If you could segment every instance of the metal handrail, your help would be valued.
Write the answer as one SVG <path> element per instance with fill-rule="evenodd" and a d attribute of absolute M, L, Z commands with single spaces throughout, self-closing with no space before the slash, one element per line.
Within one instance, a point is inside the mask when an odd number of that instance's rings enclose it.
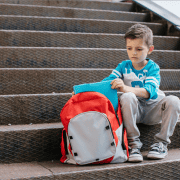
<path fill-rule="evenodd" d="M 144 0 L 132 0 L 136 3 L 143 7 L 144 7 L 157 15 L 166 20 L 176 27 L 179 31 L 180 29 L 180 18 L 174 14 L 157 4 L 150 0 L 142 1 Z"/>

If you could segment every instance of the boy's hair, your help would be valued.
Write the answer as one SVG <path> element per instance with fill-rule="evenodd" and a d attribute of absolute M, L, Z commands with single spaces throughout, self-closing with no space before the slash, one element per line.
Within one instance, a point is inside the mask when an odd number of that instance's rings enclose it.
<path fill-rule="evenodd" d="M 139 39 L 143 39 L 147 46 L 150 47 L 152 44 L 153 46 L 153 33 L 151 29 L 145 25 L 140 24 L 136 24 L 132 26 L 131 26 L 126 33 L 124 37 L 125 39 L 127 38 L 134 39 L 138 38 Z"/>

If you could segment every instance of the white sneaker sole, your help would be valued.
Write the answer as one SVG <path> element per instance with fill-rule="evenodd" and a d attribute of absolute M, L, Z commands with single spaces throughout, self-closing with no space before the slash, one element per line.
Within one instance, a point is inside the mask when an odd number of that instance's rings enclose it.
<path fill-rule="evenodd" d="M 141 156 L 132 156 L 134 157 L 129 157 L 128 161 L 131 162 L 142 162 L 143 161 L 143 157 Z"/>
<path fill-rule="evenodd" d="M 147 158 L 152 159 L 163 159 L 167 156 L 167 152 L 166 154 L 159 154 L 149 153 L 147 156 Z"/>

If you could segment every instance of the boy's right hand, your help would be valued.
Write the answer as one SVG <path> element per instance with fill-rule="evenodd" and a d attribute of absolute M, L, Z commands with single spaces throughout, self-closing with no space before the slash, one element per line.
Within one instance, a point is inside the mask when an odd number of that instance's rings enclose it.
<path fill-rule="evenodd" d="M 72 95 L 73 97 L 75 94 L 73 90 Z"/>
<path fill-rule="evenodd" d="M 112 90 L 113 89 L 118 89 L 122 92 L 125 92 L 125 87 L 126 87 L 122 79 L 118 78 L 117 78 L 115 79 L 111 82 L 112 87 L 111 85 Z"/>

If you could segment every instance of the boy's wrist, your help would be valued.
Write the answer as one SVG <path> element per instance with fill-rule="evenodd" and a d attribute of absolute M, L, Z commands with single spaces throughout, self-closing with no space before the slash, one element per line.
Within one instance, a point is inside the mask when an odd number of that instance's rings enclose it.
<path fill-rule="evenodd" d="M 124 86 L 121 88 L 120 87 L 120 91 L 126 93 L 131 92 L 135 94 L 137 96 L 142 97 L 148 99 L 149 99 L 150 95 L 147 91 L 146 89 L 142 88 L 138 88 L 127 86 L 126 85 Z"/>
<path fill-rule="evenodd" d="M 120 92 L 124 92 L 124 93 L 128 92 L 127 88 L 129 87 L 125 85 L 119 88 Z"/>

